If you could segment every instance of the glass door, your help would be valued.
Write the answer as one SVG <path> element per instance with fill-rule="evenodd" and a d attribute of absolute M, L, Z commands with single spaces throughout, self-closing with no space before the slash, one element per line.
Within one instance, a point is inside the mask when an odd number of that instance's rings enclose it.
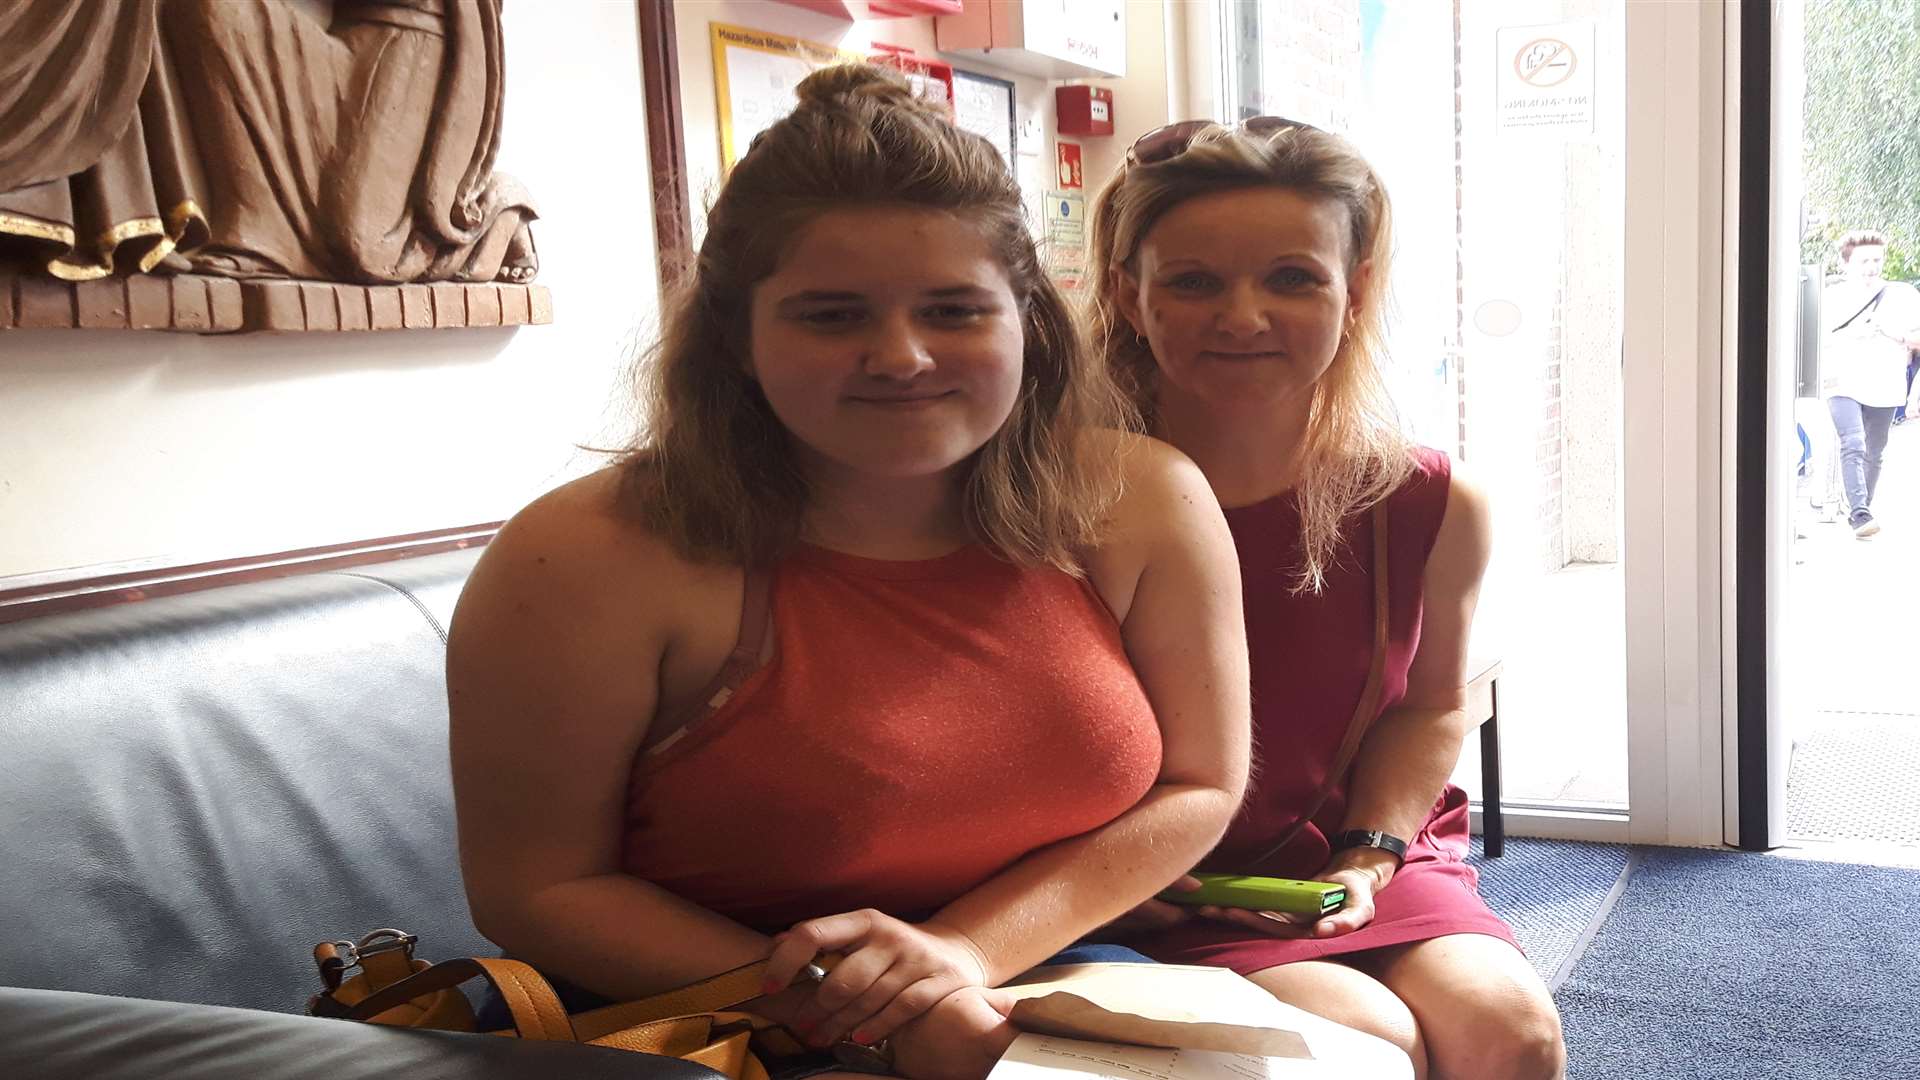
<path fill-rule="evenodd" d="M 1763 166 L 1771 170 L 1768 388 L 1775 436 L 1768 478 L 1771 608 L 1765 652 L 1773 687 L 1762 774 L 1755 753 L 1750 783 L 1766 788 L 1766 820 L 1743 822 L 1749 846 L 1789 845 L 1836 857 L 1920 864 L 1920 804 L 1912 778 L 1920 765 L 1920 692 L 1915 686 L 1913 614 L 1920 577 L 1920 412 L 1909 408 L 1920 346 L 1920 151 L 1910 136 L 1920 117 L 1920 92 L 1909 71 L 1920 50 L 1920 24 L 1910 3 L 1810 0 L 1771 8 L 1771 140 Z"/>
<path fill-rule="evenodd" d="M 1474 629 L 1475 664 L 1499 660 L 1498 702 L 1506 804 L 1511 814 L 1529 809 L 1619 816 L 1628 806 L 1621 365 L 1624 236 L 1623 49 L 1625 11 L 1621 0 L 1541 0 L 1444 4 L 1423 0 L 1255 0 L 1225 6 L 1224 96 L 1228 118 L 1279 114 L 1345 133 L 1381 172 L 1394 198 L 1396 241 L 1392 380 L 1404 418 L 1420 443 L 1446 452 L 1490 493 L 1495 512 L 1495 552 Z M 1471 739 L 1454 780 L 1478 798 L 1482 784 L 1477 741 Z"/>

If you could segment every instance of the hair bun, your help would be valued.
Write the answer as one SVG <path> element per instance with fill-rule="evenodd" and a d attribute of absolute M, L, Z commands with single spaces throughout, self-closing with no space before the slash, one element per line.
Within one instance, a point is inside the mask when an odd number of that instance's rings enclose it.
<path fill-rule="evenodd" d="M 817 69 L 803 79 L 796 88 L 799 108 L 842 108 L 860 98 L 881 106 L 916 108 L 934 110 L 933 106 L 917 97 L 905 77 L 896 70 L 868 63 L 852 62 L 833 65 Z"/>

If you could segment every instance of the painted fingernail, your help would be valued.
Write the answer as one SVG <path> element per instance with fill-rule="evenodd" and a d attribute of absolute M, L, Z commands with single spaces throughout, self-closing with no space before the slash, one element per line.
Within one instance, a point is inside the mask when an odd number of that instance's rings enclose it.
<path fill-rule="evenodd" d="M 873 1040 L 872 1035 L 867 1032 L 857 1030 L 850 1035 L 851 1042 L 861 1045 L 869 1045 Z"/>

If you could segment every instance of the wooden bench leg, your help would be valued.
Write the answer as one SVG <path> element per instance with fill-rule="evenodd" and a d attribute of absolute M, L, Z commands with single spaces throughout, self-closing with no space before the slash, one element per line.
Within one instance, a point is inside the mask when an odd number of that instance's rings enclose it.
<path fill-rule="evenodd" d="M 1488 686 L 1491 699 L 1489 718 L 1480 726 L 1484 852 L 1487 857 L 1500 857 L 1504 851 L 1504 827 L 1501 785 L 1501 769 L 1499 752 L 1497 679 Z"/>

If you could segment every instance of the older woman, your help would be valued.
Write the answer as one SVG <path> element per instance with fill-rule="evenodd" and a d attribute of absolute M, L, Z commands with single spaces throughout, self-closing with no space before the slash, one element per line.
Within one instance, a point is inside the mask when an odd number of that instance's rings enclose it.
<path fill-rule="evenodd" d="M 1471 723 L 1463 709 L 1464 653 L 1490 540 L 1486 498 L 1452 471 L 1444 454 L 1411 445 L 1399 428 L 1382 382 L 1383 308 L 1391 255 L 1390 202 L 1375 172 L 1343 138 L 1270 116 L 1230 129 L 1200 121 L 1171 125 L 1142 137 L 1096 202 L 1094 272 L 1103 349 L 1158 434 L 1193 457 L 1225 508 L 1242 565 L 1259 767 L 1246 805 L 1205 869 L 1339 882 L 1348 890 L 1343 909 L 1299 923 L 1271 913 L 1147 905 L 1134 919 L 1159 925 L 1132 943 L 1163 961 L 1227 965 L 1293 1004 L 1397 1042 L 1425 1076 L 1540 1079 L 1559 1075 L 1564 1057 L 1555 1005 L 1504 925 L 1479 898 L 1468 851 L 1468 800 L 1448 779 Z"/>

